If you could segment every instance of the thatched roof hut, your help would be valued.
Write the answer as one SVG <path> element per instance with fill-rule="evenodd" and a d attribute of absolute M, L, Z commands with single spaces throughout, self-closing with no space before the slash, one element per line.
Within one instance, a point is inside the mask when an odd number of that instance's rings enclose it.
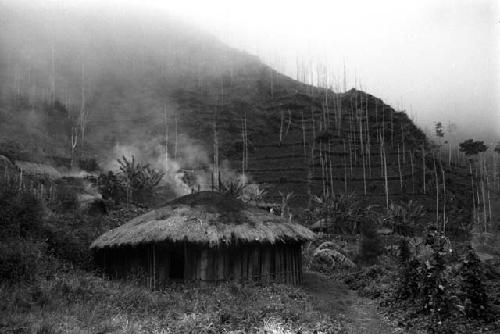
<path fill-rule="evenodd" d="M 36 179 L 46 179 L 52 181 L 62 178 L 62 174 L 52 166 L 45 164 L 33 162 L 17 160 L 16 159 L 15 164 L 24 174 L 30 176 Z"/>
<path fill-rule="evenodd" d="M 125 224 L 100 236 L 90 247 L 96 251 L 96 257 L 107 272 L 113 276 L 126 276 L 132 273 L 142 272 L 146 274 L 148 284 L 154 287 L 160 287 L 172 280 L 193 281 L 259 280 L 298 283 L 301 279 L 301 244 L 314 238 L 314 233 L 305 227 L 246 204 L 233 198 L 214 192 L 201 192 L 178 198 L 162 208 L 154 210 L 136 218 Z"/>

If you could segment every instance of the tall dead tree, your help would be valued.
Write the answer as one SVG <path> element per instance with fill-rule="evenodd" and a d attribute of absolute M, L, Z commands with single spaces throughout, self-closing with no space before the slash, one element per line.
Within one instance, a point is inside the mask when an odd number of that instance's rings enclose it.
<path fill-rule="evenodd" d="M 283 140 L 283 136 L 284 118 L 284 112 L 282 109 L 280 112 L 280 124 L 279 141 L 279 145 L 281 146 Z"/>
<path fill-rule="evenodd" d="M 167 107 L 165 103 L 164 106 L 164 128 L 165 148 L 165 175 L 168 175 L 169 165 L 169 159 L 168 142 L 169 138 L 168 137 L 168 124 Z"/>
<path fill-rule="evenodd" d="M 425 195 L 426 191 L 426 172 L 425 155 L 425 149 L 423 144 L 422 146 L 422 164 L 423 182 L 423 192 Z"/>
<path fill-rule="evenodd" d="M 85 65 L 83 61 L 82 60 L 81 69 L 81 96 L 80 117 L 80 125 L 81 143 L 80 145 L 83 150 L 85 140 L 86 119 L 87 115 L 86 109 L 85 82 Z"/>
<path fill-rule="evenodd" d="M 175 136 L 174 153 L 174 160 L 177 160 L 178 148 L 178 120 L 177 113 L 175 113 Z"/>
<path fill-rule="evenodd" d="M 212 184 L 215 189 L 219 189 L 220 185 L 218 181 L 219 181 L 220 176 L 219 161 L 219 147 L 217 129 L 217 111 L 214 112 L 213 125 L 213 167 Z"/>
<path fill-rule="evenodd" d="M 75 153 L 78 142 L 78 129 L 74 127 L 72 127 L 71 130 L 71 158 L 70 165 L 71 169 L 72 169 L 74 165 Z"/>
<path fill-rule="evenodd" d="M 242 182 L 246 184 L 246 172 L 248 169 L 248 146 L 247 125 L 247 119 L 246 110 L 242 119 L 242 144 L 243 142 L 242 149 L 242 175 L 243 179 Z"/>
<path fill-rule="evenodd" d="M 386 153 L 384 141 L 381 141 L 383 155 L 384 171 L 384 180 L 385 186 L 386 204 L 386 208 L 389 208 L 389 190 L 388 181 L 387 162 Z"/>
<path fill-rule="evenodd" d="M 397 149 L 397 158 L 398 168 L 400 183 L 400 190 L 403 191 L 403 180 L 401 164 L 400 153 L 400 148 L 398 144 Z"/>

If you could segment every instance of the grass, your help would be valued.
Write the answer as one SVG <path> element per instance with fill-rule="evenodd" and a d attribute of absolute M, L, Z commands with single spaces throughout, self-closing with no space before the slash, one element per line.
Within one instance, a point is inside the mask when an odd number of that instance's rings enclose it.
<path fill-rule="evenodd" d="M 31 284 L 0 285 L 0 297 L 3 302 L 0 308 L 0 332 L 45 333 L 225 333 L 233 332 L 258 333 L 309 333 L 316 331 L 328 333 L 341 333 L 344 327 L 341 323 L 314 310 L 309 296 L 299 288 L 285 285 L 277 285 L 263 286 L 228 283 L 215 286 L 203 287 L 192 285 L 175 285 L 163 291 L 150 291 L 132 282 L 109 281 L 83 271 L 58 270 L 53 277 L 48 277 Z"/>

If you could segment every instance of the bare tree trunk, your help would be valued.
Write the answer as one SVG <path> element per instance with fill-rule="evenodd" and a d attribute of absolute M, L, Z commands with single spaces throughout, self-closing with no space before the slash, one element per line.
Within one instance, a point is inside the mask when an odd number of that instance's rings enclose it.
<path fill-rule="evenodd" d="M 53 105 L 55 104 L 56 96 L 56 83 L 55 64 L 55 48 L 54 43 L 52 40 L 51 55 L 51 104 Z"/>
<path fill-rule="evenodd" d="M 411 166 L 412 180 L 412 192 L 414 195 L 415 191 L 415 183 L 414 172 L 414 168 L 413 155 L 414 151 L 410 151 L 410 162 Z"/>
<path fill-rule="evenodd" d="M 391 145 L 393 148 L 394 144 L 394 123 L 393 118 L 394 112 L 391 112 L 391 120 L 390 118 L 391 126 Z"/>
<path fill-rule="evenodd" d="M 423 179 L 423 192 L 425 195 L 426 191 L 426 174 L 425 157 L 425 150 L 423 144 L 422 146 L 422 161 Z"/>
<path fill-rule="evenodd" d="M 434 172 L 436 189 L 436 225 L 439 229 L 439 183 L 437 170 L 435 160 L 435 158 L 433 164 L 434 168 Z"/>
<path fill-rule="evenodd" d="M 175 115 L 175 138 L 174 155 L 174 160 L 177 160 L 178 146 L 178 123 L 177 112 Z"/>
<path fill-rule="evenodd" d="M 307 157 L 306 146 L 306 130 L 305 125 L 304 114 L 303 112 L 301 113 L 302 119 L 302 137 L 303 145 L 304 155 L 304 159 L 308 158 Z"/>
<path fill-rule="evenodd" d="M 85 94 L 85 66 L 82 59 L 81 76 L 81 98 L 80 117 L 80 121 L 81 143 L 81 148 L 83 149 L 85 141 L 85 135 L 86 119 L 86 115 Z"/>
<path fill-rule="evenodd" d="M 247 183 L 246 182 L 246 171 L 248 168 L 248 151 L 247 126 L 246 113 L 245 111 L 244 119 L 242 119 L 242 139 L 243 143 L 242 160 L 242 166 L 243 184 Z"/>
<path fill-rule="evenodd" d="M 443 233 L 447 232 L 446 231 L 446 224 L 447 220 L 446 215 L 446 204 L 447 200 L 446 185 L 445 171 L 441 165 L 442 176 L 443 188 Z"/>
<path fill-rule="evenodd" d="M 280 128 L 279 139 L 279 145 L 281 146 L 283 138 L 283 134 L 284 118 L 284 112 L 285 111 L 281 110 Z"/>
<path fill-rule="evenodd" d="M 168 142 L 168 124 L 167 107 L 165 103 L 164 106 L 164 126 L 165 146 L 165 176 L 168 175 L 169 165 L 169 161 Z"/>
<path fill-rule="evenodd" d="M 344 148 L 343 163 L 344 161 L 344 190 L 346 194 L 347 192 L 347 160 L 347 156 L 345 140 L 344 140 L 343 144 Z"/>
<path fill-rule="evenodd" d="M 362 160 L 363 174 L 364 194 L 366 197 L 367 193 L 367 187 L 366 176 L 365 157 L 365 153 L 363 139 L 363 129 L 361 117 L 359 118 L 360 134 L 360 141 Z"/>
<path fill-rule="evenodd" d="M 288 121 L 287 128 L 285 134 L 285 138 L 288 134 L 289 130 L 291 126 L 292 121 L 292 117 L 291 110 L 288 109 Z"/>
<path fill-rule="evenodd" d="M 383 142 L 382 143 L 383 156 L 384 164 L 384 173 L 385 185 L 386 203 L 386 208 L 389 208 L 389 190 L 388 183 L 387 166 L 387 162 L 386 157 L 385 146 Z"/>
<path fill-rule="evenodd" d="M 400 153 L 399 144 L 397 147 L 397 157 L 398 167 L 400 182 L 400 189 L 402 192 L 403 188 L 403 183 L 402 172 L 400 158 Z"/>
<path fill-rule="evenodd" d="M 78 140 L 78 133 L 77 128 L 72 127 L 71 132 L 71 155 L 70 168 L 73 169 L 74 163 L 74 159 L 75 151 L 77 146 Z"/>
<path fill-rule="evenodd" d="M 481 180 L 482 199 L 483 203 L 483 215 L 485 227 L 485 233 L 487 230 L 487 225 L 488 221 L 487 216 L 487 208 L 485 186 L 485 175 L 484 159 L 482 159 L 482 163 L 481 174 L 484 174 L 480 176 Z"/>
<path fill-rule="evenodd" d="M 472 159 L 469 159 L 469 167 L 471 179 L 471 186 L 472 202 L 473 206 L 474 220 L 476 220 L 477 210 L 476 211 L 475 198 L 474 179 L 473 171 L 472 166 Z M 478 204 L 479 206 L 479 201 Z"/>
<path fill-rule="evenodd" d="M 218 189 L 220 188 L 219 180 L 217 177 L 219 174 L 219 148 L 217 130 L 217 112 L 214 113 L 213 127 L 214 145 L 214 149 L 213 147 L 214 152 L 213 159 L 213 178 L 218 182 L 215 184 L 215 188 Z"/>

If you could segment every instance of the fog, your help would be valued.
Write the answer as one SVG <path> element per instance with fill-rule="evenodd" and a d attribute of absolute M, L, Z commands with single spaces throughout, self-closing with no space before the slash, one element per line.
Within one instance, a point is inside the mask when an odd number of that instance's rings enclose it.
<path fill-rule="evenodd" d="M 344 63 L 346 64 L 348 87 L 361 83 L 362 88 L 392 104 L 396 108 L 406 110 L 421 127 L 431 132 L 434 121 L 451 122 L 457 124 L 457 133 L 490 141 L 500 139 L 500 65 L 500 15 L 498 2 L 494 0 L 352 1 L 256 1 L 242 3 L 227 0 L 206 2 L 186 1 L 172 6 L 172 12 L 205 27 L 226 42 L 258 55 L 263 59 L 291 76 L 295 77 L 297 60 L 327 65 L 338 77 L 342 77 Z"/>
<path fill-rule="evenodd" d="M 74 99 L 79 95 L 80 79 L 68 80 L 72 76 L 78 78 L 81 63 L 86 64 L 88 90 L 110 72 L 108 66 L 121 66 L 127 69 L 119 74 L 128 76 L 136 65 L 126 61 L 132 56 L 123 54 L 123 49 L 143 56 L 152 72 L 175 68 L 175 75 L 185 69 L 173 61 L 169 64 L 160 62 L 176 43 L 151 48 L 167 35 L 175 40 L 178 30 L 196 37 L 200 28 L 231 46 L 258 56 L 273 67 L 294 78 L 297 74 L 297 64 L 306 64 L 311 70 L 320 65 L 327 69 L 330 78 L 327 84 L 342 90 L 345 75 L 346 89 L 355 86 L 381 98 L 400 110 L 406 110 L 417 124 L 431 133 L 434 121 L 456 124 L 459 137 L 472 137 L 490 142 L 500 140 L 500 64 L 500 21 L 499 6 L 495 0 L 355 1 L 174 1 L 24 1 L 0 0 L 3 57 L 6 69 L 12 65 L 12 59 L 20 57 L 10 49 L 21 50 L 24 61 L 50 69 L 50 53 L 56 51 L 59 64 L 64 56 L 75 64 L 73 69 L 57 68 L 57 90 L 73 91 Z M 212 58 L 222 59 L 212 48 L 216 40 L 200 40 L 199 52 L 211 53 Z M 191 65 L 205 61 L 205 56 L 193 56 Z M 95 51 L 108 55 L 104 64 Z M 33 47 L 41 43 L 48 45 L 45 49 Z M 68 14 L 79 13 L 77 23 L 74 16 Z M 42 26 L 46 31 L 33 29 Z M 72 75 L 63 75 L 66 69 Z M 313 76 L 311 84 L 318 83 Z M 179 24 L 179 19 L 189 25 Z"/>

